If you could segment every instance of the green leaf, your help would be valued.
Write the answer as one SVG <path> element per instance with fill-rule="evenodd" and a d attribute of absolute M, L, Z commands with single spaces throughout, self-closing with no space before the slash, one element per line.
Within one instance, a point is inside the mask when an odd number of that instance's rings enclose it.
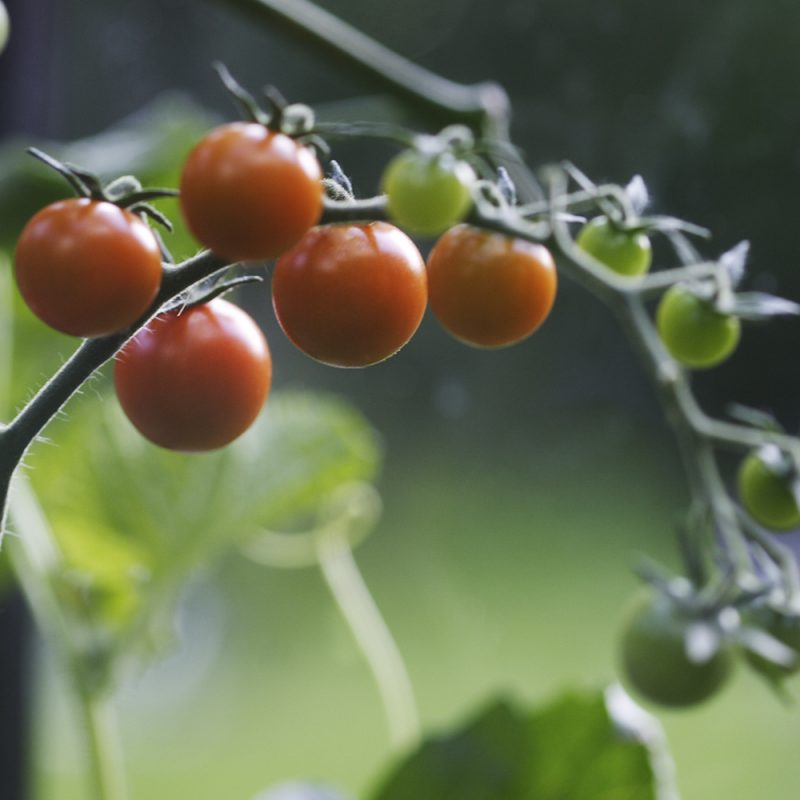
<path fill-rule="evenodd" d="M 383 785 L 372 797 L 376 800 L 493 800 L 500 798 L 507 800 L 526 797 L 525 784 L 528 758 L 530 754 L 529 729 L 525 716 L 505 701 L 497 701 L 462 728 L 450 734 L 428 740 L 413 754 L 396 768 Z"/>
<path fill-rule="evenodd" d="M 605 695 L 597 691 L 566 694 L 547 706 L 529 715 L 503 701 L 496 702 L 463 727 L 445 736 L 432 738 L 393 769 L 371 800 L 528 800 L 667 800 L 676 797 L 665 773 L 656 774 L 655 764 L 664 764 L 663 740 L 657 722 L 635 706 L 626 695 L 616 695 L 613 719 Z"/>
<path fill-rule="evenodd" d="M 167 608 L 185 575 L 266 527 L 288 527 L 295 518 L 313 514 L 329 493 L 344 482 L 373 480 L 379 466 L 380 452 L 375 433 L 362 417 L 343 401 L 299 392 L 275 392 L 256 424 L 233 444 L 213 453 L 186 455 L 163 450 L 143 440 L 111 399 L 84 397 L 74 402 L 69 418 L 48 431 L 58 446 L 39 447 L 30 455 L 31 478 L 63 555 L 63 564 L 56 578 L 63 594 L 80 599 L 71 605 L 82 610 L 85 618 L 123 634 L 122 629 L 159 610 L 143 605 L 157 600 Z"/>
<path fill-rule="evenodd" d="M 523 796 L 531 800 L 655 800 L 659 798 L 649 750 L 642 742 L 624 735 L 610 717 L 604 695 L 594 692 L 568 694 L 531 716 L 532 747 L 529 770 L 528 792 Z"/>

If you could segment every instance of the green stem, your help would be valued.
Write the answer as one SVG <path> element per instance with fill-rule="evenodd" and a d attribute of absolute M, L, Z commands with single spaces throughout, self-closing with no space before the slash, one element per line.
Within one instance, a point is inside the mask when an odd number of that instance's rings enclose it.
<path fill-rule="evenodd" d="M 78 693 L 84 725 L 85 742 L 89 764 L 89 773 L 93 800 L 124 800 L 128 797 L 124 775 L 121 741 L 115 711 L 109 700 L 102 694 L 82 689 Z"/>
<path fill-rule="evenodd" d="M 420 728 L 412 686 L 400 651 L 359 571 L 346 537 L 331 530 L 319 538 L 317 548 L 319 565 L 325 580 L 372 672 L 386 712 L 392 745 L 399 751 L 411 748 L 420 740 Z"/>
<path fill-rule="evenodd" d="M 428 115 L 445 123 L 462 121 L 491 138 L 500 138 L 501 130 L 505 135 L 509 114 L 508 98 L 504 90 L 494 82 L 468 86 L 453 82 L 425 69 L 390 50 L 330 13 L 306 0 L 217 0 L 223 4 L 244 12 L 265 26 L 297 40 L 305 47 L 322 51 L 339 65 L 354 71 L 362 82 L 365 78 L 398 96 Z"/>
<path fill-rule="evenodd" d="M 53 588 L 52 578 L 63 571 L 63 557 L 36 495 L 23 476 L 17 476 L 9 505 L 9 515 L 18 533 L 12 539 L 8 550 L 16 576 L 38 625 L 54 649 L 66 671 L 80 708 L 88 765 L 88 775 L 94 800 L 126 800 L 126 795 L 120 747 L 112 710 L 101 694 L 93 688 L 85 673 L 84 661 L 74 633 L 80 621 L 65 613 Z"/>

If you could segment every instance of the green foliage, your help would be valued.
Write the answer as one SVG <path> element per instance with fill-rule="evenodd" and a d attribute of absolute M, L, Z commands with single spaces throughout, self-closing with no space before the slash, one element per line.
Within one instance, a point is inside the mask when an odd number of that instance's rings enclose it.
<path fill-rule="evenodd" d="M 655 745 L 631 733 L 631 725 L 624 731 L 609 712 L 605 697 L 599 693 L 584 692 L 564 695 L 546 707 L 527 713 L 503 701 L 493 703 L 475 719 L 453 733 L 428 740 L 413 754 L 397 766 L 371 800 L 493 800 L 501 797 L 506 800 L 654 800 L 668 796 L 653 768 Z"/>
<path fill-rule="evenodd" d="M 372 480 L 376 475 L 381 453 L 374 433 L 364 419 L 343 402 L 306 393 L 275 393 L 256 425 L 231 446 L 211 453 L 190 456 L 159 449 L 143 440 L 111 401 L 83 399 L 71 413 L 67 423 L 55 427 L 56 447 L 40 448 L 32 457 L 31 482 L 46 512 L 52 551 L 58 555 L 49 563 L 47 578 L 65 613 L 78 628 L 90 628 L 93 647 L 102 640 L 111 656 L 133 645 L 138 652 L 143 632 L 150 648 L 162 644 L 162 629 L 181 585 L 186 576 L 268 527 L 289 527 L 296 518 L 311 515 L 338 485 L 355 480 Z M 12 503 L 12 519 L 24 548 L 37 546 L 25 523 L 31 518 Z M 28 553 L 27 562 L 37 564 L 36 553 Z"/>

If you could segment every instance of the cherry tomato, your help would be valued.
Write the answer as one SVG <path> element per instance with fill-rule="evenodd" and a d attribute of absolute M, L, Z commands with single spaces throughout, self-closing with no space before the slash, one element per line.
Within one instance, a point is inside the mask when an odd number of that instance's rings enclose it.
<path fill-rule="evenodd" d="M 785 531 L 797 528 L 800 524 L 800 509 L 793 494 L 787 477 L 770 468 L 761 458 L 757 452 L 752 452 L 743 461 L 738 472 L 738 489 L 743 506 L 754 519 L 766 527 L 778 531 Z"/>
<path fill-rule="evenodd" d="M 656 320 L 659 334 L 668 352 L 680 363 L 693 368 L 707 368 L 719 364 L 731 355 L 739 342 L 741 325 L 737 317 L 717 312 L 709 302 L 699 297 L 685 286 L 675 285 L 664 294 L 657 309 Z"/>
<path fill-rule="evenodd" d="M 393 221 L 410 232 L 422 235 L 433 235 L 438 234 L 460 221 L 470 209 L 472 203 L 471 186 L 475 179 L 474 171 L 467 163 L 459 160 L 449 153 L 431 155 L 412 149 L 399 153 L 388 165 L 382 179 L 382 188 L 387 196 L 388 211 Z"/>
<path fill-rule="evenodd" d="M 481 347 L 501 347 L 516 343 L 533 333 L 547 317 L 554 302 L 557 286 L 555 264 L 549 251 L 542 245 L 459 224 L 447 232 L 437 241 L 429 256 L 427 266 L 431 309 L 439 321 L 452 335 L 469 344 Z"/>
<path fill-rule="evenodd" d="M 624 678 L 632 689 L 643 698 L 663 706 L 682 707 L 694 705 L 707 700 L 725 683 L 732 669 L 733 659 L 730 647 L 724 644 L 705 662 L 695 662 L 688 657 L 686 642 L 687 629 L 692 620 L 665 597 L 648 592 L 636 598 L 624 629 L 621 644 L 621 666 Z"/>
<path fill-rule="evenodd" d="M 271 383 L 271 356 L 265 337 L 253 319 L 242 309 L 218 297 L 206 304 L 164 313 L 139 332 L 116 357 L 114 377 L 117 396 L 124 411 L 135 427 L 150 441 L 167 449 L 190 452 L 216 449 L 233 441 L 253 423 L 268 396 Z"/>
<path fill-rule="evenodd" d="M 162 272 L 161 255 L 155 235 L 143 221 L 130 212 L 110 203 L 82 198 L 72 198 L 48 205 L 32 217 L 22 231 L 15 251 L 15 275 L 20 292 L 33 313 L 54 329 L 73 336 L 88 337 L 104 336 L 124 330 L 142 316 L 154 300 L 160 286 Z"/>
<path fill-rule="evenodd" d="M 633 277 L 646 273 L 650 267 L 652 259 L 651 243 L 647 235 L 640 231 L 628 231 L 615 227 L 605 216 L 593 219 L 584 225 L 576 238 L 576 243 L 580 248 L 613 271 L 621 275 Z"/>
<path fill-rule="evenodd" d="M 322 211 L 322 173 L 313 152 L 282 133 L 276 133 L 258 123 L 236 122 L 213 129 L 192 150 L 183 168 L 180 181 L 180 205 L 188 226 L 197 239 L 212 251 L 231 261 L 262 260 L 276 257 L 294 245 L 318 220 Z"/>
<path fill-rule="evenodd" d="M 313 358 L 330 365 L 344 367 L 361 367 L 379 362 L 394 354 L 410 339 L 421 322 L 427 302 L 426 276 L 424 262 L 415 244 L 399 229 L 385 222 L 374 222 L 366 224 L 339 224 L 312 229 L 295 247 L 278 260 L 273 275 L 273 305 L 279 323 L 290 340 L 301 350 Z"/>

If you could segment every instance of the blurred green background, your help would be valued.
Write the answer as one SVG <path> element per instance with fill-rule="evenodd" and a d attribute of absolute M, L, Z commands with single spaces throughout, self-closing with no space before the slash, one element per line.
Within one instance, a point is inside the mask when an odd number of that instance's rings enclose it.
<path fill-rule="evenodd" d="M 636 585 L 630 568 L 641 551 L 674 562 L 672 531 L 687 499 L 677 459 L 656 401 L 618 329 L 595 301 L 565 281 L 551 319 L 530 341 L 503 352 L 472 351 L 445 336 L 430 319 L 398 357 L 366 371 L 335 371 L 307 360 L 281 338 L 264 291 L 251 291 L 241 300 L 263 320 L 274 355 L 276 386 L 329 391 L 348 397 L 382 433 L 386 461 L 379 485 L 385 504 L 384 522 L 356 556 L 408 662 L 426 728 L 435 730 L 460 720 L 496 692 L 539 702 L 564 686 L 602 684 L 614 678 L 615 638 L 624 605 Z M 642 173 L 658 209 L 714 229 L 710 255 L 747 238 L 753 243 L 750 286 L 800 298 L 793 220 L 800 160 L 800 110 L 792 91 L 800 78 L 800 6 L 792 0 L 677 0 L 669 5 L 647 0 L 328 0 L 323 4 L 394 49 L 453 79 L 470 82 L 493 78 L 507 87 L 514 105 L 514 136 L 532 165 L 567 157 L 593 177 L 623 181 Z M 283 778 L 314 777 L 357 793 L 374 782 L 387 762 L 386 729 L 371 679 L 315 571 L 268 571 L 232 557 L 197 577 L 181 611 L 182 645 L 163 662 L 127 686 L 119 699 L 132 797 L 244 798 Z M 209 65 L 219 58 L 249 87 L 273 82 L 288 98 L 316 105 L 331 119 L 402 113 L 356 73 L 338 74 L 322 59 L 210 0 L 17 0 L 9 3 L 13 45 L 0 60 L 0 97 L 4 129 L 27 140 L 39 136 L 67 141 L 89 137 L 156 102 L 176 121 L 175 148 L 185 147 L 212 118 L 232 118 L 232 110 Z M 684 798 L 791 800 L 800 793 L 795 751 L 800 739 L 798 710 L 784 707 L 742 669 L 731 688 L 707 707 L 683 713 L 658 713 L 667 730 Z M 732 400 L 774 410 L 792 431 L 798 424 L 800 377 L 794 368 L 796 321 L 751 328 L 732 362 L 695 380 L 702 401 L 713 412 Z M 81 763 L 62 677 L 46 651 L 37 645 L 34 764 L 39 800 L 81 798 Z M 335 152 L 362 195 L 374 192 L 384 151 L 350 145 Z M 174 182 L 178 164 L 145 151 L 151 173 Z M 14 387 L 18 403 L 47 371 L 37 360 L 27 386 Z M 54 363 L 68 350 L 68 341 L 45 339 Z M 109 162 L 84 166 L 114 169 L 114 139 L 103 144 Z M 5 222 L 24 210 L 19 202 L 3 206 Z M 14 197 L 5 171 L 3 199 Z"/>

